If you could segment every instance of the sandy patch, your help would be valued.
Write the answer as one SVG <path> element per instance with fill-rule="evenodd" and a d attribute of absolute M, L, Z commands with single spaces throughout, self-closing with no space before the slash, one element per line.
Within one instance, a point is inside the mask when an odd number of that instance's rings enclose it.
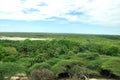
<path fill-rule="evenodd" d="M 15 41 L 20 40 L 27 40 L 25 39 L 34 40 L 52 40 L 52 38 L 31 38 L 19 37 L 10 37 L 2 36 L 1 35 L 0 40 L 11 40 Z"/>

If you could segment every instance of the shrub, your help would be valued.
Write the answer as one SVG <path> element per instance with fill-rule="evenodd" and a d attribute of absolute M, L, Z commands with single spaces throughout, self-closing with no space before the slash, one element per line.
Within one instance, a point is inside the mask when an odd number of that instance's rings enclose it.
<path fill-rule="evenodd" d="M 87 53 L 81 53 L 77 54 L 79 56 L 77 57 L 85 58 L 89 60 L 94 60 L 99 57 L 99 54 L 97 53 L 85 52 Z"/>
<path fill-rule="evenodd" d="M 16 74 L 16 73 L 23 72 L 24 72 L 24 68 L 21 66 L 17 64 L 13 63 L 0 63 L 0 80 L 3 80 L 5 76 L 6 77 L 10 77 Z"/>
<path fill-rule="evenodd" d="M 112 46 L 108 49 L 108 53 L 107 51 L 108 55 L 114 56 L 117 56 L 119 54 L 120 50 L 118 46 Z"/>
<path fill-rule="evenodd" d="M 3 55 L 4 51 L 3 46 L 0 45 L 0 62 L 4 56 L 4 53 Z"/>
<path fill-rule="evenodd" d="M 17 48 L 11 47 L 3 47 L 2 50 L 2 52 L 0 52 L 1 54 L 1 58 L 2 56 L 1 60 L 5 62 L 12 62 L 16 61 L 18 57 L 18 53 L 16 49 Z M 1 50 L 1 49 L 0 48 L 0 50 Z M 17 58 L 16 59 L 16 57 L 17 57 Z"/>
<path fill-rule="evenodd" d="M 86 45 L 86 46 L 89 51 L 93 52 L 97 52 L 100 47 L 101 49 L 101 45 L 95 43 L 91 43 L 91 42 Z"/>
<path fill-rule="evenodd" d="M 99 53 L 105 55 L 114 56 L 118 56 L 120 52 L 120 50 L 119 46 L 113 45 L 101 45 L 103 46 L 99 49 Z"/>
<path fill-rule="evenodd" d="M 89 74 L 89 73 L 88 69 L 84 66 L 83 66 L 76 65 L 72 67 L 70 71 L 73 75 L 85 75 Z"/>
<path fill-rule="evenodd" d="M 106 70 L 110 72 L 110 74 L 113 74 L 120 77 L 120 59 L 118 58 L 114 58 L 112 59 L 112 58 L 107 61 L 103 63 L 102 68 L 104 70 Z"/>
<path fill-rule="evenodd" d="M 1 69 L 0 71 L 0 80 L 4 80 L 4 75 Z"/>
<path fill-rule="evenodd" d="M 37 63 L 33 65 L 33 66 L 29 68 L 28 73 L 29 73 L 36 69 L 45 68 L 49 69 L 50 67 L 51 66 L 47 63 L 43 62 L 44 63 Z"/>
<path fill-rule="evenodd" d="M 50 66 L 52 66 L 56 64 L 56 63 L 60 61 L 60 59 L 58 58 L 51 58 L 50 60 L 46 61 L 49 65 L 50 63 Z"/>
<path fill-rule="evenodd" d="M 83 65 L 83 63 L 81 61 L 77 60 L 63 60 L 61 61 L 60 61 L 52 67 L 52 71 L 56 74 L 57 77 L 59 77 L 59 74 L 64 73 L 72 74 L 70 72 L 70 71 L 74 65 Z M 70 77 L 70 76 L 69 75 L 69 77 Z"/>
<path fill-rule="evenodd" d="M 53 72 L 47 69 L 43 68 L 44 69 L 36 69 L 31 72 L 29 76 L 30 80 L 55 80 L 55 77 Z"/>

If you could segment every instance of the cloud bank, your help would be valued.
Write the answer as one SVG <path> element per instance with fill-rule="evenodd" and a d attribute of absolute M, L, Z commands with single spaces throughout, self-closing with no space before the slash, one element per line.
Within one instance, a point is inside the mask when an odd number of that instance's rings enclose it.
<path fill-rule="evenodd" d="M 40 20 L 53 20 L 62 19 L 71 22 L 80 22 L 93 24 L 110 25 L 120 25 L 120 0 L 0 0 L 0 19 L 15 20 L 23 20 L 27 21 Z"/>

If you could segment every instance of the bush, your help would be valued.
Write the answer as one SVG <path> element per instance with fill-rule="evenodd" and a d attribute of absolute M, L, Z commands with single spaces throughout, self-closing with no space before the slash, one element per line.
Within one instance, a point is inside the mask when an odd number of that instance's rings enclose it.
<path fill-rule="evenodd" d="M 87 53 L 81 53 L 77 54 L 78 56 L 79 57 L 84 58 L 90 60 L 94 60 L 98 58 L 99 56 L 99 54 L 97 53 L 85 52 Z"/>
<path fill-rule="evenodd" d="M 33 66 L 29 68 L 28 73 L 29 73 L 36 69 L 45 68 L 49 69 L 50 67 L 51 66 L 47 63 L 43 62 L 44 63 L 37 63 L 33 65 Z"/>
<path fill-rule="evenodd" d="M 107 61 L 103 63 L 102 68 L 104 70 L 106 70 L 110 72 L 110 74 L 113 74 L 120 77 L 120 59 L 118 58 L 114 58 L 112 59 L 112 58 Z"/>
<path fill-rule="evenodd" d="M 10 77 L 16 74 L 16 73 L 23 72 L 24 72 L 24 68 L 21 66 L 17 64 L 13 63 L 0 63 L 0 80 L 3 80 L 5 76 L 6 77 Z"/>
<path fill-rule="evenodd" d="M 120 52 L 120 50 L 118 46 L 112 46 L 108 49 L 108 53 L 107 51 L 108 55 L 113 56 L 117 56 Z"/>
<path fill-rule="evenodd" d="M 89 51 L 93 52 L 97 52 L 99 49 L 100 47 L 101 49 L 101 45 L 95 43 L 91 43 L 91 42 L 87 44 L 86 47 Z"/>
<path fill-rule="evenodd" d="M 0 80 L 4 80 L 4 75 L 1 69 L 0 71 Z"/>
<path fill-rule="evenodd" d="M 53 72 L 47 69 L 43 68 L 44 69 L 37 69 L 32 71 L 29 76 L 30 80 L 55 80 L 55 77 Z"/>
<path fill-rule="evenodd" d="M 3 55 L 4 51 L 3 46 L 0 45 L 0 62 L 4 56 L 4 53 Z"/>
<path fill-rule="evenodd" d="M 51 59 L 47 61 L 45 61 L 49 64 L 51 65 L 49 66 L 52 66 L 56 64 L 56 63 L 60 61 L 60 59 L 58 58 L 53 58 Z"/>
<path fill-rule="evenodd" d="M 59 74 L 64 73 L 72 74 L 70 72 L 70 71 L 74 65 L 83 65 L 83 63 L 81 61 L 77 60 L 64 60 L 60 61 L 57 63 L 52 67 L 52 71 L 56 74 L 57 77 L 59 77 Z M 70 76 L 69 75 L 69 77 L 70 77 Z"/>
<path fill-rule="evenodd" d="M 74 65 L 71 69 L 72 70 L 70 70 L 73 75 L 88 75 L 90 73 L 90 69 L 89 71 L 85 66 Z"/>
<path fill-rule="evenodd" d="M 1 60 L 5 62 L 13 62 L 17 60 L 18 58 L 18 53 L 16 49 L 17 48 L 11 47 L 3 47 L 1 50 L 0 48 L 1 52 L 0 50 L 1 56 Z M 16 57 L 17 57 L 17 58 L 16 59 Z"/>
<path fill-rule="evenodd" d="M 114 56 L 118 56 L 120 52 L 120 50 L 119 46 L 113 45 L 101 45 L 103 46 L 99 49 L 99 53 L 105 55 Z"/>

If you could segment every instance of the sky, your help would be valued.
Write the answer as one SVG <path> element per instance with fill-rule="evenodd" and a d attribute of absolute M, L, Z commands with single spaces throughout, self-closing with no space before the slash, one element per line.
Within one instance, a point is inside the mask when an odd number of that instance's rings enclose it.
<path fill-rule="evenodd" d="M 120 0 L 0 0 L 0 32 L 40 32 L 59 33 L 71 33 L 90 34 L 103 34 L 116 35 L 120 35 Z"/>

